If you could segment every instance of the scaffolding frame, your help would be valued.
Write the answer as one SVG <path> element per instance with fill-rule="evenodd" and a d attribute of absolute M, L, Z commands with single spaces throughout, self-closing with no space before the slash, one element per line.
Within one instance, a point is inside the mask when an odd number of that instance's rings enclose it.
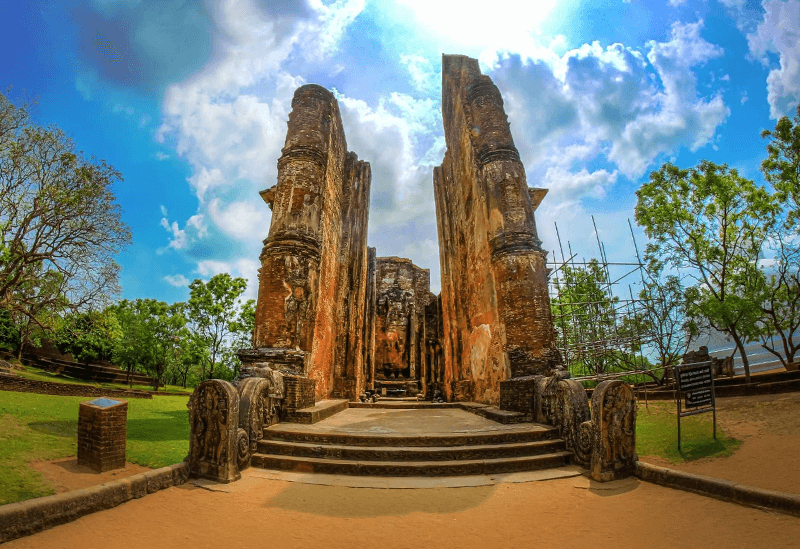
<path fill-rule="evenodd" d="M 642 261 L 631 223 L 628 219 L 635 261 L 608 261 L 604 243 L 600 240 L 595 218 L 591 215 L 599 258 L 577 260 L 577 254 L 573 253 L 571 244 L 568 240 L 566 254 L 557 223 L 554 222 L 561 260 L 557 260 L 556 250 L 552 250 L 552 261 L 547 261 L 550 297 L 556 330 L 558 334 L 557 346 L 566 366 L 572 373 L 572 379 L 589 382 L 633 376 L 637 381 L 637 388 L 643 388 L 645 401 L 647 401 L 647 377 L 658 378 L 658 373 L 663 371 L 663 366 L 645 367 L 644 347 L 654 340 L 655 334 L 622 328 L 626 318 L 634 318 L 640 315 L 645 299 L 633 297 L 632 278 L 638 278 L 644 288 L 645 279 L 644 274 L 645 265 Z M 601 294 L 584 300 L 565 303 L 559 299 L 563 290 L 573 296 L 581 296 L 577 291 L 575 277 L 563 276 L 567 268 L 572 272 L 587 271 L 591 263 L 599 267 L 601 276 L 596 282 Z M 623 355 L 632 359 L 627 368 L 610 371 L 606 368 L 592 370 L 588 365 L 606 357 L 618 362 Z M 596 316 L 601 305 L 606 308 L 603 315 L 610 315 L 610 325 L 597 327 L 593 330 L 588 329 L 592 322 L 581 322 Z M 620 295 L 626 285 L 628 297 Z M 612 269 L 616 272 L 612 278 Z"/>

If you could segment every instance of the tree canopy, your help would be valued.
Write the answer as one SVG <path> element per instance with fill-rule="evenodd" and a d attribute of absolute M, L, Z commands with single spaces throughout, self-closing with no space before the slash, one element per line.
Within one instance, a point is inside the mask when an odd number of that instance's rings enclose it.
<path fill-rule="evenodd" d="M 104 161 L 85 157 L 68 135 L 58 128 L 40 126 L 32 122 L 27 105 L 16 105 L 0 93 L 0 306 L 37 324 L 43 324 L 42 312 L 48 309 L 98 310 L 118 291 L 119 267 L 114 258 L 131 240 L 130 231 L 121 219 L 122 213 L 113 193 L 113 185 L 122 179 L 120 173 Z"/>

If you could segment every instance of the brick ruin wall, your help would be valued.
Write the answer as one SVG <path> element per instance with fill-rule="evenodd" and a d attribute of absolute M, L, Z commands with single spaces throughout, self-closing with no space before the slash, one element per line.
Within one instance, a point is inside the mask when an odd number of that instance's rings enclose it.
<path fill-rule="evenodd" d="M 555 337 L 547 290 L 546 254 L 540 247 L 534 219 L 535 202 L 527 185 L 525 171 L 514 145 L 500 92 L 489 77 L 481 74 L 477 60 L 461 56 L 444 55 L 442 75 L 442 106 L 447 150 L 442 165 L 433 170 L 442 280 L 441 308 L 444 370 L 444 390 L 449 400 L 471 400 L 492 404 L 500 402 L 499 383 L 507 379 L 548 372 L 561 361 L 555 346 Z"/>
<path fill-rule="evenodd" d="M 427 343 L 431 335 L 428 331 L 437 329 L 431 324 L 429 316 L 429 305 L 437 299 L 430 291 L 430 271 L 414 265 L 411 260 L 397 257 L 382 257 L 376 259 L 374 272 L 375 286 L 375 303 L 373 307 L 374 337 L 374 366 L 372 376 L 376 383 L 386 385 L 386 382 L 406 383 L 409 388 L 424 393 L 433 377 L 431 348 Z"/>
<path fill-rule="evenodd" d="M 369 165 L 348 152 L 337 101 L 331 92 L 317 85 L 306 85 L 295 90 L 285 144 L 278 162 L 278 183 L 260 194 L 273 210 L 269 234 L 260 258 L 259 293 L 253 342 L 254 348 L 298 349 L 310 354 L 308 375 L 315 381 L 317 399 L 329 398 L 334 392 L 353 399 L 363 387 L 365 324 L 368 255 L 366 241 L 371 173 Z"/>

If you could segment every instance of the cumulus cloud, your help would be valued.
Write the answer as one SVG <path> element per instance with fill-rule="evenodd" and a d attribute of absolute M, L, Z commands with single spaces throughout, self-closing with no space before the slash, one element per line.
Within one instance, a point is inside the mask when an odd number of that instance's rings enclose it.
<path fill-rule="evenodd" d="M 191 239 L 202 238 L 206 232 L 206 228 L 203 223 L 204 219 L 203 215 L 197 214 L 190 217 L 185 224 L 184 229 L 181 230 L 176 220 L 170 223 L 166 215 L 166 210 L 162 205 L 162 214 L 166 217 L 162 217 L 160 221 L 161 226 L 172 236 L 169 242 L 169 247 L 177 250 L 182 250 L 186 249 Z"/>
<path fill-rule="evenodd" d="M 171 285 L 175 287 L 188 287 L 190 282 L 185 276 L 181 274 L 175 275 L 168 275 L 164 276 L 164 280 Z"/>
<path fill-rule="evenodd" d="M 164 215 L 161 223 L 171 235 L 170 248 L 183 251 L 199 262 L 197 271 L 203 276 L 214 271 L 236 271 L 238 263 L 231 261 L 231 254 L 245 253 L 250 257 L 258 257 L 259 243 L 267 234 L 270 218 L 269 210 L 258 197 L 257 191 L 273 184 L 277 175 L 276 162 L 283 144 L 292 95 L 303 79 L 292 75 L 286 67 L 294 56 L 324 58 L 332 53 L 348 27 L 364 6 L 363 0 L 338 0 L 334 2 L 315 0 L 288 3 L 269 0 L 218 0 L 206 3 L 215 30 L 215 53 L 206 64 L 184 81 L 172 84 L 164 95 L 162 123 L 156 134 L 157 141 L 174 148 L 178 156 L 188 162 L 192 173 L 187 179 L 198 200 L 198 210 L 186 223 L 184 228 Z M 200 246 L 196 241 L 212 228 L 215 240 L 229 240 L 231 245 Z M 254 266 L 251 274 L 240 273 L 249 278 L 256 276 Z"/>
<path fill-rule="evenodd" d="M 603 47 L 597 42 L 572 49 L 559 56 L 540 48 L 526 53 L 502 52 L 483 58 L 503 94 L 517 145 L 528 168 L 530 184 L 548 182 L 579 195 L 600 196 L 616 181 L 618 172 L 632 179 L 641 176 L 658 157 L 684 147 L 695 150 L 713 141 L 717 129 L 727 118 L 729 111 L 719 94 L 708 97 L 700 97 L 694 69 L 723 54 L 721 48 L 706 41 L 700 34 L 703 24 L 699 23 L 673 23 L 669 40 L 662 42 L 650 41 L 645 53 L 618 43 Z M 586 163 L 610 163 L 608 168 L 590 170 Z"/>
<path fill-rule="evenodd" d="M 771 118 L 776 119 L 788 114 L 800 101 L 800 0 L 763 0 L 764 14 L 755 31 L 747 36 L 750 52 L 765 66 L 770 67 L 767 82 L 768 97 Z M 777 56 L 777 65 L 770 59 L 770 55 Z"/>

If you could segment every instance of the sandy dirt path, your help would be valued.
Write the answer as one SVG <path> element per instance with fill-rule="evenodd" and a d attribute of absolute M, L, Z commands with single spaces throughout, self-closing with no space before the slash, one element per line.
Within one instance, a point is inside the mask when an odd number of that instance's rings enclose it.
<path fill-rule="evenodd" d="M 258 478 L 246 472 L 241 482 L 231 486 L 231 492 L 212 491 L 194 486 L 175 487 L 7 544 L 5 548 L 152 547 L 186 548 L 313 547 L 338 548 L 363 547 L 391 548 L 418 547 L 500 547 L 625 548 L 629 547 L 668 548 L 797 547 L 800 539 L 800 519 L 751 509 L 684 492 L 672 490 L 631 479 L 598 486 L 583 477 L 536 482 L 475 487 L 404 490 L 351 488 L 305 484 Z"/>

